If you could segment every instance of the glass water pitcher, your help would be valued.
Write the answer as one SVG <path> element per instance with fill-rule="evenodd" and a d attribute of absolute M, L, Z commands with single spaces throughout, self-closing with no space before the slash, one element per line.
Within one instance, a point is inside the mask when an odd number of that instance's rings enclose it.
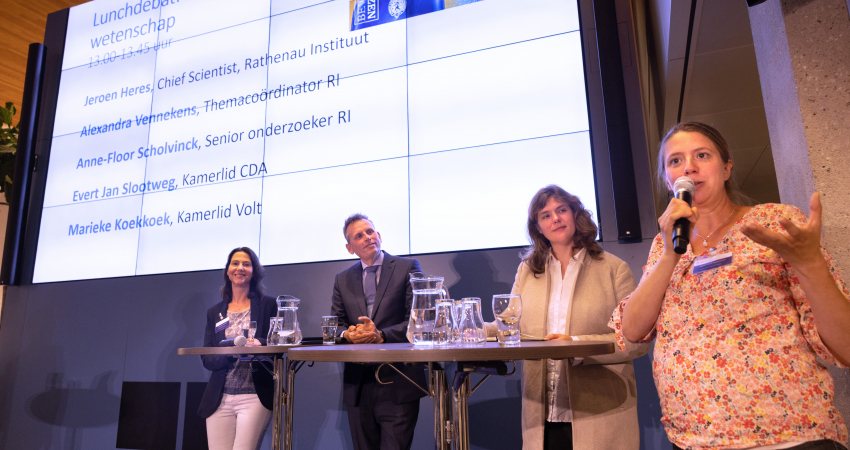
<path fill-rule="evenodd" d="M 300 303 L 300 299 L 290 295 L 281 295 L 276 298 L 277 304 L 277 313 L 276 317 L 271 318 L 269 335 L 267 341 L 267 345 L 296 345 L 301 343 L 302 339 L 302 334 L 297 316 L 298 307 Z"/>

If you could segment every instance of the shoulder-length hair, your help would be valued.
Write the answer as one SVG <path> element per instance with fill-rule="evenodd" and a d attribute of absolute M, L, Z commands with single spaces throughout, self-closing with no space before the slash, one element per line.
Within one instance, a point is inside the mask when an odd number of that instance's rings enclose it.
<path fill-rule="evenodd" d="M 549 185 L 539 190 L 532 199 L 528 208 L 527 229 L 531 245 L 524 253 L 522 257 L 535 276 L 544 273 L 547 259 L 551 251 L 551 244 L 539 230 L 537 219 L 539 212 L 543 209 L 550 198 L 554 198 L 568 205 L 572 212 L 575 225 L 575 232 L 573 238 L 573 245 L 575 249 L 585 248 L 588 254 L 595 259 L 601 259 L 603 249 L 596 240 L 598 228 L 592 218 L 591 214 L 584 206 L 578 197 L 569 193 L 557 185 Z"/>
<path fill-rule="evenodd" d="M 258 257 L 254 251 L 247 247 L 237 247 L 228 253 L 227 261 L 223 271 L 224 284 L 221 289 L 222 299 L 227 302 L 231 301 L 233 296 L 232 285 L 227 272 L 233 256 L 236 252 L 244 252 L 249 256 L 252 266 L 252 276 L 250 280 L 248 298 L 257 299 L 264 297 L 264 286 L 261 284 L 264 277 L 264 269 Z"/>

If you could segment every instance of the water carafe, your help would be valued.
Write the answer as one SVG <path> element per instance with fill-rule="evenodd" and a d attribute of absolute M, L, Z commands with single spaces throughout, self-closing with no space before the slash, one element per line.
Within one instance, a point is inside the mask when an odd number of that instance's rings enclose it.
<path fill-rule="evenodd" d="M 301 343 L 302 339 L 302 335 L 298 321 L 297 314 L 300 299 L 289 295 L 282 295 L 277 297 L 277 316 L 271 319 L 269 337 L 267 341 L 267 345 L 296 345 Z"/>
<path fill-rule="evenodd" d="M 427 346 L 434 345 L 434 328 L 436 316 L 436 308 L 438 300 L 449 298 L 443 286 L 444 278 L 440 276 L 432 276 L 417 272 L 410 274 L 410 280 L 413 296 L 407 334 L 408 339 L 416 346 Z"/>
<path fill-rule="evenodd" d="M 282 330 L 282 318 L 276 316 L 270 318 L 270 323 L 269 332 L 267 338 L 267 345 L 272 346 L 281 345 L 281 338 L 280 334 Z"/>

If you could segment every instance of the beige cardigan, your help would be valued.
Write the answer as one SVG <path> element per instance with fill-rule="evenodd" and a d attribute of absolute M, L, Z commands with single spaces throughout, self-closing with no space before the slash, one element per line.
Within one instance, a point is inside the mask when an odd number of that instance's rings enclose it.
<path fill-rule="evenodd" d="M 636 383 L 631 360 L 646 354 L 649 345 L 629 343 L 625 351 L 618 350 L 613 354 L 584 358 L 577 367 L 566 362 L 569 381 L 569 394 L 573 417 L 573 448 L 577 450 L 605 449 L 620 450 L 639 449 L 639 434 L 636 399 Z M 617 303 L 634 289 L 635 282 L 628 264 L 606 251 L 599 260 L 586 256 L 577 278 L 573 298 L 569 328 L 565 333 L 586 340 L 601 340 L 615 342 L 614 334 L 607 324 Z M 542 450 L 546 410 L 545 388 L 546 378 L 546 362 L 539 361 L 524 361 L 522 377 L 522 426 L 523 450 Z M 549 296 L 549 277 L 547 272 L 535 278 L 526 263 L 520 263 L 512 291 L 522 295 L 521 333 L 533 336 L 545 336 Z"/>

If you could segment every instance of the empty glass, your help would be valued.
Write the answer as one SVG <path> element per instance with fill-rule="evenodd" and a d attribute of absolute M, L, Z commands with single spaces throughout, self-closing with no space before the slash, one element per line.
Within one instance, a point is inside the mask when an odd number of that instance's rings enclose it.
<path fill-rule="evenodd" d="M 501 345 L 518 345 L 520 342 L 520 328 L 519 324 L 522 310 L 521 299 L 520 295 L 516 294 L 499 294 L 493 296 L 492 302 L 493 312 L 497 322 L 498 328 L 497 338 Z"/>
<path fill-rule="evenodd" d="M 462 343 L 460 326 L 461 324 L 461 313 L 463 305 L 463 299 L 456 299 L 452 301 L 452 342 L 458 343 Z"/>
<path fill-rule="evenodd" d="M 436 310 L 433 331 L 433 345 L 446 345 L 451 343 L 452 339 L 452 331 L 453 327 L 452 314 L 452 300 L 438 301 L 435 306 Z"/>
<path fill-rule="evenodd" d="M 467 297 L 462 300 L 459 316 L 459 323 L 457 327 L 459 331 L 459 342 L 466 344 L 478 344 L 486 341 L 486 333 L 481 312 L 480 298 L 474 297 Z"/>

